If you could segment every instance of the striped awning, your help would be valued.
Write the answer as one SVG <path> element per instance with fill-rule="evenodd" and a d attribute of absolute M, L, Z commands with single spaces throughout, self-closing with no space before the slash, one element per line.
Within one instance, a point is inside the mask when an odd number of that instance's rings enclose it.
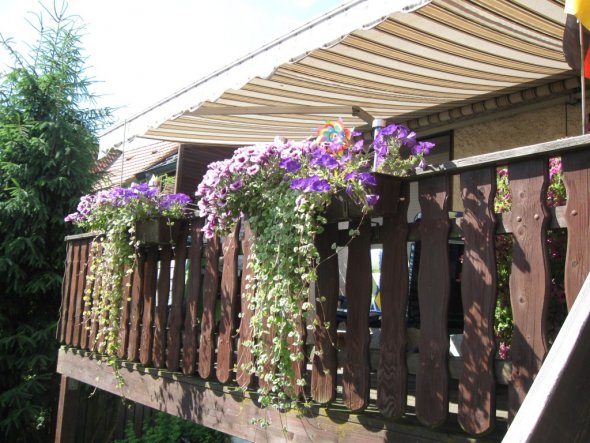
<path fill-rule="evenodd" d="M 388 119 L 418 127 L 437 119 L 442 121 L 470 113 L 560 94 L 579 86 L 563 55 L 562 38 L 565 20 L 563 0 L 399 0 L 353 0 L 164 100 L 127 122 L 126 134 L 165 140 L 209 144 L 239 145 L 271 140 L 277 135 L 298 139 L 308 137 L 325 119 L 342 117 L 349 126 L 368 126 L 374 118 Z M 108 147 L 122 141 L 123 124 L 110 129 L 102 138 L 101 145 Z"/>

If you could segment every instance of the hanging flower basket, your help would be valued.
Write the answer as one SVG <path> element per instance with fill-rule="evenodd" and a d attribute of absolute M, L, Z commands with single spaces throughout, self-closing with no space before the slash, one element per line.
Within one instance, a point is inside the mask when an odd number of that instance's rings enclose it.
<path fill-rule="evenodd" d="M 179 220 L 168 217 L 159 217 L 154 219 L 138 221 L 136 225 L 136 238 L 140 245 L 155 245 L 170 244 L 177 237 L 179 226 Z"/>
<path fill-rule="evenodd" d="M 378 173 L 371 173 L 375 177 L 376 185 L 373 191 L 379 198 L 373 207 L 371 213 L 371 217 L 375 217 L 392 216 L 396 213 L 399 202 L 402 178 L 386 174 Z M 354 201 L 345 192 L 341 192 L 334 196 L 331 203 L 326 210 L 325 216 L 328 222 L 342 221 L 352 219 L 360 219 L 363 215 L 362 207 Z"/>

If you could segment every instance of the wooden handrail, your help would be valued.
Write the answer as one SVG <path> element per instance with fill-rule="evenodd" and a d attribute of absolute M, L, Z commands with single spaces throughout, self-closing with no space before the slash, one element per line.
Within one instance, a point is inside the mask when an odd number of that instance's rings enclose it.
<path fill-rule="evenodd" d="M 590 409 L 590 377 L 588 377 L 588 363 L 590 359 L 590 274 L 586 280 L 547 357 L 508 431 L 503 441 L 509 443 L 550 441 L 585 442 L 590 438 L 590 425 L 587 420 Z"/>

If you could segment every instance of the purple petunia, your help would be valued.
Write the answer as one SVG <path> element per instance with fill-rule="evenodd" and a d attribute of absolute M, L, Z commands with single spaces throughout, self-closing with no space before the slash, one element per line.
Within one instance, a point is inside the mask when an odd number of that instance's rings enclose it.
<path fill-rule="evenodd" d="M 292 173 L 296 172 L 301 168 L 301 164 L 298 161 L 291 158 L 285 158 L 280 162 L 279 166 L 284 169 L 288 171 L 286 172 Z"/>
<path fill-rule="evenodd" d="M 367 203 L 369 206 L 373 206 L 377 203 L 379 199 L 379 195 L 373 194 L 367 194 L 366 197 Z"/>
<path fill-rule="evenodd" d="M 293 189 L 299 190 L 305 192 L 328 192 L 331 188 L 330 184 L 324 179 L 321 179 L 318 175 L 314 175 L 309 177 L 296 179 L 291 182 L 290 187 Z"/>

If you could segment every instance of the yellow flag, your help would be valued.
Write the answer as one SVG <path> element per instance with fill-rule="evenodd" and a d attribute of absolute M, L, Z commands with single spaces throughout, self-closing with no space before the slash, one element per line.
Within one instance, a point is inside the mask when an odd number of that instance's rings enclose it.
<path fill-rule="evenodd" d="M 590 29 L 590 0 L 566 0 L 565 7 L 565 13 L 575 15 L 582 25 L 589 29 Z"/>

